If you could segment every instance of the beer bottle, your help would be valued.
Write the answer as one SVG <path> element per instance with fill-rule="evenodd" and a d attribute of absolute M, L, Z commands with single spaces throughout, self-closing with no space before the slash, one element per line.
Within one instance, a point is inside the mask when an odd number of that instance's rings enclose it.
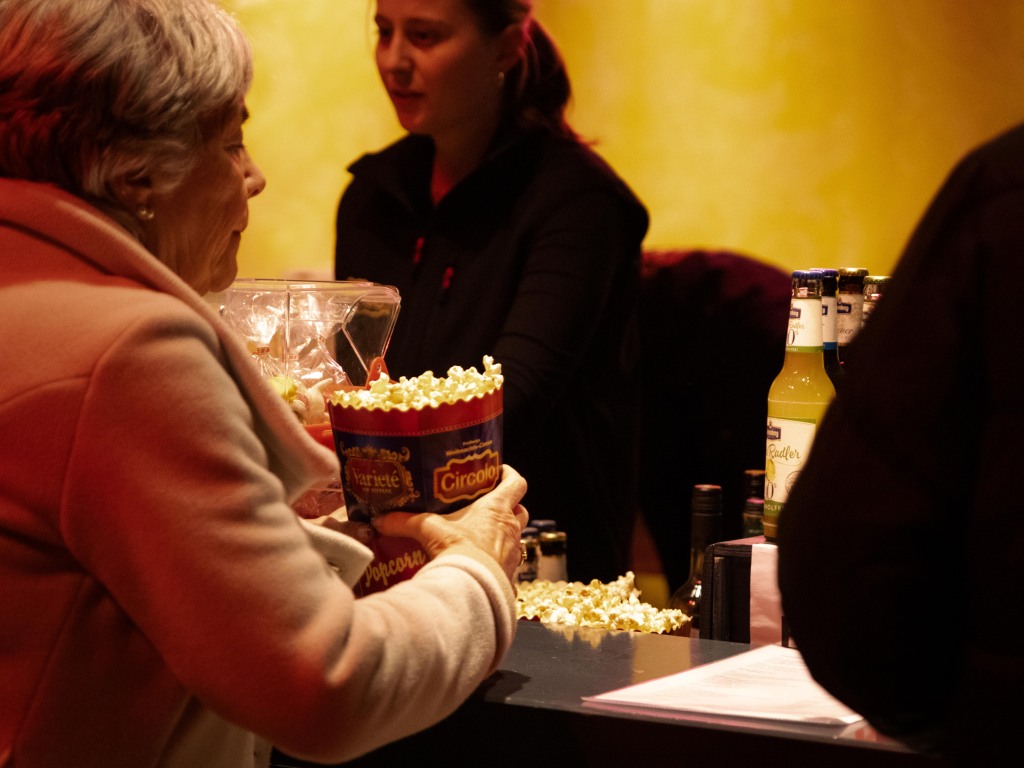
<path fill-rule="evenodd" d="M 742 511 L 742 537 L 753 537 L 763 535 L 763 517 L 764 469 L 746 469 L 744 473 L 745 502 Z"/>
<path fill-rule="evenodd" d="M 766 541 L 775 541 L 778 520 L 790 491 L 808 457 L 817 427 L 835 394 L 835 389 L 825 370 L 822 349 L 821 299 L 822 276 L 808 269 L 792 272 L 790 314 L 783 367 L 771 385 L 768 395 L 763 526 Z"/>
<path fill-rule="evenodd" d="M 563 531 L 556 530 L 540 532 L 538 537 L 539 555 L 537 566 L 537 579 L 552 581 L 568 581 L 567 558 L 567 534 Z"/>
<path fill-rule="evenodd" d="M 536 528 L 528 525 L 523 530 L 521 536 L 521 545 L 525 548 L 526 558 L 517 568 L 514 576 L 514 582 L 530 582 L 538 578 L 539 551 L 539 543 L 538 532 Z"/>
<path fill-rule="evenodd" d="M 863 295 L 863 287 L 864 279 L 868 274 L 868 270 L 864 268 L 843 268 L 838 271 L 836 316 L 837 330 L 837 355 L 841 366 L 845 364 L 844 355 L 844 350 L 853 340 L 862 325 Z"/>
<path fill-rule="evenodd" d="M 554 581 L 567 581 L 567 534 L 559 529 L 555 519 L 531 519 L 528 525 L 536 530 L 538 542 L 538 556 L 536 572 L 536 579 Z"/>
<path fill-rule="evenodd" d="M 822 343 L 824 366 L 827 374 L 835 387 L 837 387 L 842 373 L 838 352 L 837 306 L 838 298 L 838 269 L 821 269 L 816 271 L 822 275 Z"/>
<path fill-rule="evenodd" d="M 702 603 L 702 581 L 705 552 L 708 546 L 720 540 L 723 511 L 722 486 L 709 484 L 700 484 L 693 487 L 691 502 L 691 539 L 690 566 L 688 579 L 672 595 L 668 601 L 668 608 L 680 610 L 691 619 L 691 636 L 695 633 L 699 636 L 701 607 Z"/>
<path fill-rule="evenodd" d="M 890 280 L 889 276 L 877 275 L 869 275 L 864 277 L 863 288 L 863 299 L 862 326 L 868 322 L 868 319 L 875 309 L 878 303 L 881 299 Z"/>

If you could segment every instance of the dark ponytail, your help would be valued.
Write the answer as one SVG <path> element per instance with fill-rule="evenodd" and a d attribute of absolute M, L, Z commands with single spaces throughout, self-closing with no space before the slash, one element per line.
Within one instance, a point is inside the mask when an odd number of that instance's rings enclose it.
<path fill-rule="evenodd" d="M 532 5 L 531 0 L 465 0 L 469 8 L 478 18 L 485 32 L 496 36 L 510 25 L 522 25 L 527 36 L 522 58 L 505 73 L 505 109 L 523 127 L 543 129 L 568 138 L 578 138 L 564 116 L 571 96 L 571 85 L 563 59 L 554 42 L 531 13 Z"/>

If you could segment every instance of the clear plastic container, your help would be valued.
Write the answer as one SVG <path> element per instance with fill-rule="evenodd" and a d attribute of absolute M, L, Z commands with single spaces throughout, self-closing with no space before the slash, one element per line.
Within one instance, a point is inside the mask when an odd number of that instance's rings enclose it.
<path fill-rule="evenodd" d="M 400 308 L 400 295 L 394 287 L 362 281 L 304 281 L 277 279 L 249 278 L 236 280 L 224 292 L 205 297 L 246 342 L 260 371 L 273 385 L 314 439 L 334 452 L 336 448 L 328 407 L 333 392 L 345 386 L 364 386 L 375 358 L 384 358 Z M 340 479 L 327 487 L 312 489 L 293 505 L 299 516 L 314 519 L 334 514 L 345 505 Z"/>
<path fill-rule="evenodd" d="M 394 287 L 361 281 L 297 281 L 276 279 L 249 278 L 237 280 L 218 297 L 221 315 L 246 341 L 260 370 L 272 380 L 306 425 L 329 421 L 324 403 L 316 401 L 314 394 L 325 400 L 333 390 L 350 385 L 361 386 L 365 384 L 372 360 L 385 355 L 400 308 L 399 292 Z"/>

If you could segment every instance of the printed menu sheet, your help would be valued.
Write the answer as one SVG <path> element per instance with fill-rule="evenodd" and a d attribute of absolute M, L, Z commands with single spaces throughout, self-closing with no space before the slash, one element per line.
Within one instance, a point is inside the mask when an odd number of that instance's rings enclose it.
<path fill-rule="evenodd" d="M 623 705 L 727 716 L 777 720 L 829 726 L 849 725 L 863 718 L 838 701 L 813 680 L 798 650 L 772 645 L 767 645 L 682 672 L 589 697 L 583 697 L 585 701 L 597 704 Z"/>

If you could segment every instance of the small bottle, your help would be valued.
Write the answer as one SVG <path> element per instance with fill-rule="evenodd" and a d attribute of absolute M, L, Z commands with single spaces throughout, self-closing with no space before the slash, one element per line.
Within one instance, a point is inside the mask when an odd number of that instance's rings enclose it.
<path fill-rule="evenodd" d="M 567 566 L 567 536 L 565 532 L 556 530 L 539 532 L 539 556 L 537 566 L 537 579 L 552 581 L 568 581 Z"/>
<path fill-rule="evenodd" d="M 827 374 L 836 388 L 842 375 L 842 368 L 839 361 L 838 346 L 837 309 L 838 295 L 838 269 L 822 269 L 817 271 L 822 275 L 822 342 L 824 366 Z"/>
<path fill-rule="evenodd" d="M 890 277 L 881 275 L 869 275 L 864 278 L 863 287 L 863 299 L 862 326 L 867 323 L 870 316 L 874 311 L 882 297 L 890 281 Z"/>
<path fill-rule="evenodd" d="M 822 277 L 809 269 L 792 272 L 792 297 L 784 361 L 782 369 L 771 385 L 768 395 L 763 523 L 764 535 L 767 541 L 775 541 L 779 516 L 790 491 L 809 455 L 817 427 L 835 395 L 835 389 L 825 370 L 822 349 L 821 299 Z"/>
<path fill-rule="evenodd" d="M 691 509 L 691 539 L 690 566 L 688 579 L 672 595 L 668 601 L 668 608 L 680 610 L 691 619 L 691 636 L 699 636 L 702 595 L 702 579 L 705 553 L 708 546 L 718 541 L 721 535 L 723 501 L 721 485 L 700 484 L 695 485 L 692 492 Z"/>
<path fill-rule="evenodd" d="M 526 558 L 517 568 L 513 579 L 518 583 L 532 581 L 538 578 L 539 550 L 539 540 L 537 528 L 530 526 L 525 526 L 521 535 L 521 543 L 526 553 Z"/>
<path fill-rule="evenodd" d="M 763 512 L 764 502 L 762 498 L 747 498 L 743 511 L 743 523 L 742 534 L 744 538 L 755 537 L 763 536 Z"/>
<path fill-rule="evenodd" d="M 763 536 L 763 501 L 765 469 L 749 469 L 744 471 L 745 491 L 745 502 L 742 511 L 742 534 L 744 538 Z"/>
<path fill-rule="evenodd" d="M 535 528 L 538 534 L 557 530 L 557 522 L 552 519 L 531 519 L 528 523 L 528 527 L 532 527 Z"/>
<path fill-rule="evenodd" d="M 756 498 L 763 499 L 765 469 L 748 469 L 744 471 L 744 499 Z"/>
<path fill-rule="evenodd" d="M 838 270 L 836 316 L 837 342 L 837 355 L 842 367 L 845 363 L 843 351 L 853 340 L 862 325 L 863 297 L 863 285 L 864 279 L 868 274 L 868 270 L 864 268 L 843 268 Z"/>

